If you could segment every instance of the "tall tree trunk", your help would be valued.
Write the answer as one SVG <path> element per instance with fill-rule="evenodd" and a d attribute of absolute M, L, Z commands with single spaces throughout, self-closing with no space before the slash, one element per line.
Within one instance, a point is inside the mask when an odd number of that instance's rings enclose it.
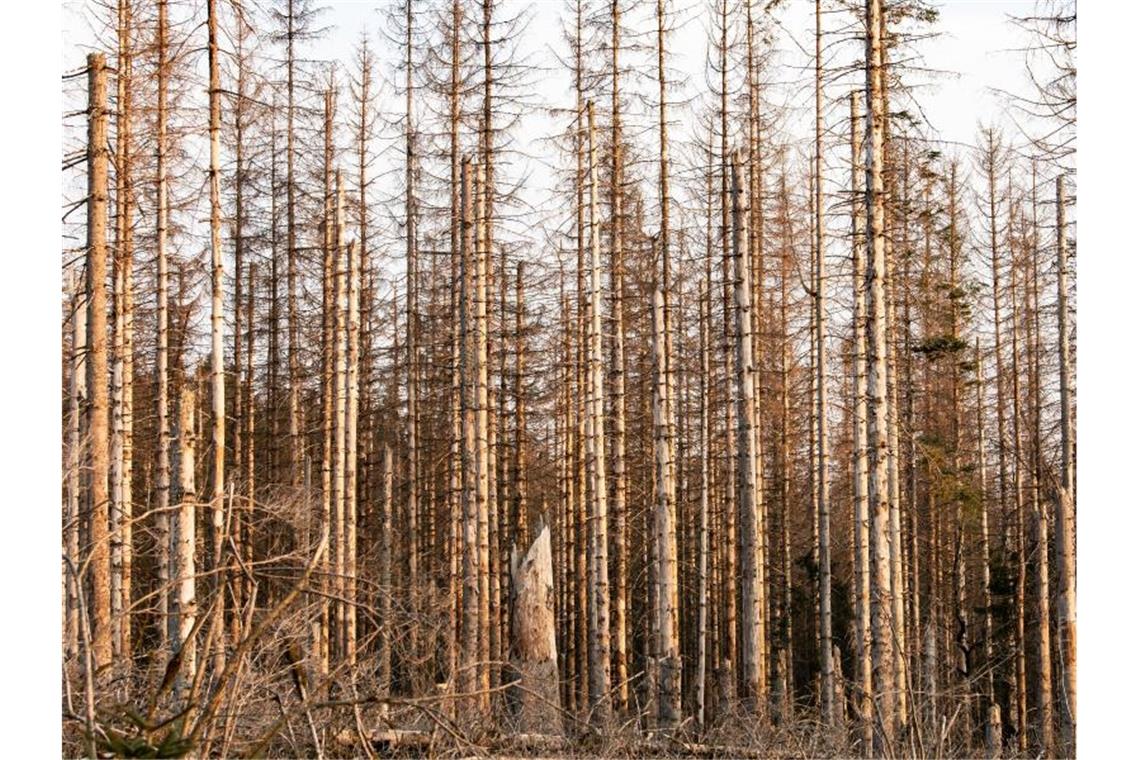
<path fill-rule="evenodd" d="M 86 370 L 87 354 L 87 311 L 81 270 L 70 270 L 71 311 L 70 380 L 68 415 L 68 453 L 66 469 L 68 500 L 64 523 L 65 547 L 67 565 L 64 569 L 66 601 L 65 614 L 65 656 L 69 659 L 78 657 L 82 625 L 80 619 L 81 610 L 79 600 L 83 577 L 77 574 L 80 568 L 80 526 L 87 503 L 83 491 L 84 479 L 82 471 L 86 464 L 83 416 L 88 398 Z"/>
<path fill-rule="evenodd" d="M 653 406 L 656 470 L 655 543 L 656 547 L 655 568 L 657 609 L 653 625 L 656 640 L 655 653 L 659 663 L 657 719 L 661 728 L 672 728 L 681 718 L 680 689 L 680 662 L 676 528 L 676 499 L 671 467 L 674 449 L 668 419 L 668 385 L 666 379 L 665 306 L 664 295 L 659 288 L 655 293 L 653 344 L 655 360 Z"/>
<path fill-rule="evenodd" d="M 1062 719 L 1067 734 L 1066 739 L 1074 748 L 1076 740 L 1077 690 L 1077 651 L 1075 539 L 1075 487 L 1072 433 L 1072 411 L 1068 306 L 1068 260 L 1064 176 L 1056 178 L 1056 212 L 1058 355 L 1060 380 L 1061 430 L 1061 486 L 1057 493 L 1055 519 L 1055 538 L 1060 589 L 1058 611 L 1064 709 Z"/>
<path fill-rule="evenodd" d="M 382 694 L 389 694 L 392 684 L 392 653 L 393 627 L 391 614 L 393 590 L 392 567 L 393 494 L 394 468 L 392 446 L 385 443 L 383 450 L 383 485 L 382 490 L 379 547 L 379 578 L 381 627 L 379 633 L 379 647 L 378 651 L 379 667 L 379 687 Z"/>
<path fill-rule="evenodd" d="M 859 109 L 860 92 L 853 91 L 850 98 L 851 108 L 852 213 L 853 354 L 854 397 L 853 402 L 853 472 L 855 576 L 856 586 L 856 619 L 855 646 L 857 657 L 858 711 L 862 726 L 863 753 L 871 753 L 873 744 L 872 697 L 872 649 L 870 603 L 870 576 L 868 491 L 867 404 L 867 363 L 866 328 L 867 296 L 865 286 L 866 252 L 865 227 L 865 207 L 861 174 L 863 170 L 863 127 L 866 123 Z"/>
<path fill-rule="evenodd" d="M 607 494 L 605 469 L 604 390 L 603 385 L 600 214 L 598 207 L 597 154 L 595 146 L 594 106 L 591 100 L 587 105 L 587 122 L 589 173 L 590 240 L 590 294 L 587 337 L 589 350 L 587 404 L 587 467 L 590 480 L 590 595 L 589 599 L 590 643 L 589 688 L 591 719 L 595 724 L 605 724 L 610 718 L 610 657 Z"/>
<path fill-rule="evenodd" d="M 213 661 L 214 670 L 220 674 L 225 666 L 224 616 L 225 612 L 225 577 L 222 565 L 225 499 L 225 392 L 223 343 L 224 313 L 223 308 L 224 276 L 221 239 L 220 154 L 221 91 L 218 56 L 216 0 L 208 0 L 209 116 L 210 156 L 210 209 L 211 287 L 211 385 L 213 468 L 211 502 L 211 551 L 216 598 L 213 609 L 215 627 Z"/>
<path fill-rule="evenodd" d="M 866 77 L 868 118 L 870 137 L 867 146 L 865 197 L 870 228 L 868 237 L 866 285 L 869 303 L 867 320 L 869 507 L 872 522 L 870 534 L 872 646 L 873 671 L 875 675 L 875 700 L 880 730 L 876 751 L 886 754 L 894 744 L 896 717 L 896 694 L 892 608 L 889 483 L 888 476 L 888 416 L 887 373 L 885 261 L 886 228 L 883 159 L 883 140 L 885 121 L 883 94 L 885 85 L 882 68 L 881 0 L 866 0 Z"/>
<path fill-rule="evenodd" d="M 360 343 L 360 289 L 361 266 L 358 244 L 354 241 L 347 245 L 348 273 L 346 402 L 345 487 L 346 506 L 345 511 L 345 574 L 346 578 L 344 635 L 345 643 L 344 654 L 350 670 L 355 667 L 357 642 L 356 625 L 357 564 L 358 428 Z"/>
<path fill-rule="evenodd" d="M 475 456 L 474 465 L 477 526 L 479 625 L 479 688 L 481 692 L 480 704 L 482 711 L 489 712 L 491 679 L 491 643 L 490 522 L 491 516 L 490 493 L 489 405 L 488 357 L 487 272 L 490 252 L 489 245 L 486 195 L 489 191 L 485 165 L 476 167 L 476 209 L 477 215 L 474 272 L 474 326 Z"/>
<path fill-rule="evenodd" d="M 299 316 L 297 299 L 298 277 L 296 222 L 295 133 L 295 74 L 296 62 L 295 51 L 296 27 L 295 0 L 287 0 L 287 56 L 286 60 L 287 86 L 287 105 L 286 152 L 287 172 L 286 183 L 287 205 L 287 284 L 288 351 L 290 470 L 289 483 L 295 489 L 301 485 L 303 449 L 300 401 Z"/>
<path fill-rule="evenodd" d="M 113 422 L 111 462 L 112 587 L 113 649 L 122 662 L 129 663 L 133 657 L 130 620 L 132 548 L 133 390 L 133 244 L 132 123 L 132 75 L 133 61 L 132 40 L 132 9 L 129 0 L 118 0 L 118 42 L 116 140 L 116 246 L 114 261 L 114 307 Z"/>
<path fill-rule="evenodd" d="M 169 407 L 169 314 L 168 299 L 169 277 L 167 250 L 169 223 L 167 164 L 168 137 L 167 110 L 167 83 L 169 63 L 167 48 L 167 0 L 158 0 L 156 87 L 157 91 L 156 130 L 156 358 L 156 381 L 157 459 L 155 469 L 156 572 L 158 584 L 157 610 L 158 614 L 158 647 L 160 651 L 166 648 L 170 627 L 169 610 L 171 571 L 171 519 L 170 515 L 171 467 Z"/>
<path fill-rule="evenodd" d="M 418 659 L 418 600 L 420 596 L 418 516 L 419 512 L 420 474 L 419 468 L 420 450 L 418 434 L 420 423 L 418 405 L 419 354 L 418 331 L 419 326 L 416 175 L 416 130 L 413 100 L 414 95 L 412 50 L 414 25 L 413 7 L 410 1 L 406 3 L 405 34 L 405 196 L 406 292 L 406 348 L 407 409 L 406 418 L 407 472 L 408 486 L 407 501 L 408 537 L 408 585 L 412 607 L 413 620 L 410 632 L 410 646 L 414 657 Z"/>
<path fill-rule="evenodd" d="M 628 574 L 629 562 L 627 503 L 628 479 L 626 464 L 626 404 L 624 292 L 625 273 L 624 252 L 624 152 L 620 92 L 621 0 L 611 0 L 611 68 L 612 74 L 611 143 L 612 159 L 611 182 L 611 264 L 610 283 L 612 303 L 613 334 L 611 369 L 611 413 L 613 417 L 612 465 L 613 469 L 613 501 L 615 570 L 612 627 L 614 697 L 618 710 L 624 713 L 629 707 L 629 677 L 627 623 L 629 604 Z"/>
<path fill-rule="evenodd" d="M 322 366 L 322 410 L 321 509 L 320 519 L 322 528 L 328 527 L 330 536 L 334 534 L 332 523 L 334 493 L 333 488 L 335 409 L 335 346 L 337 239 L 336 197 L 333 184 L 333 125 L 335 108 L 334 91 L 329 87 L 324 94 L 324 153 L 323 176 L 324 183 L 322 293 Z M 329 551 L 323 559 L 321 584 L 322 596 L 318 606 L 317 620 L 313 624 L 312 645 L 321 676 L 327 676 L 329 669 L 329 615 L 332 584 L 331 559 Z"/>
<path fill-rule="evenodd" d="M 195 550 L 197 542 L 196 533 L 196 513 L 197 497 L 195 485 L 196 438 L 195 411 L 197 401 L 193 382 L 182 382 L 178 408 L 178 460 L 180 501 L 174 533 L 174 561 L 175 603 L 177 626 L 172 642 L 175 652 L 180 654 L 181 673 L 194 674 L 196 670 L 196 643 L 192 633 L 196 626 L 197 607 Z"/>
<path fill-rule="evenodd" d="M 345 653 L 346 543 L 346 518 L 347 496 L 346 488 L 347 456 L 346 441 L 347 411 L 348 295 L 346 246 L 344 224 L 344 197 L 341 174 L 338 169 L 335 174 L 335 236 L 333 245 L 335 281 L 333 342 L 334 387 L 333 394 L 333 463 L 332 482 L 333 534 L 335 542 L 333 566 L 333 591 L 336 601 L 330 627 L 330 648 L 341 658 Z"/>
<path fill-rule="evenodd" d="M 815 151 L 814 155 L 815 221 L 815 255 L 814 310 L 816 389 L 816 438 L 818 449 L 816 456 L 817 501 L 819 580 L 819 625 L 821 678 L 820 707 L 823 722 L 829 726 L 835 721 L 833 699 L 835 688 L 832 655 L 830 504 L 828 473 L 827 374 L 825 284 L 826 280 L 823 223 L 823 112 L 822 16 L 820 0 L 815 1 L 816 45 L 815 68 Z"/>
<path fill-rule="evenodd" d="M 741 644 L 743 689 L 742 695 L 751 710 L 762 713 L 765 708 L 760 618 L 762 594 L 759 564 L 764 561 L 760 548 L 758 514 L 763 487 L 756 466 L 757 427 L 754 391 L 751 325 L 751 273 L 744 216 L 745 212 L 739 153 L 733 153 L 731 166 L 732 191 L 732 242 L 735 267 L 736 351 L 736 377 L 738 480 L 742 558 L 741 599 L 742 631 Z"/>
<path fill-rule="evenodd" d="M 88 55 L 88 123 L 87 159 L 88 173 L 87 213 L 87 280 L 86 285 L 87 321 L 87 385 L 91 400 L 87 410 L 87 433 L 90 439 L 90 516 L 88 533 L 90 550 L 87 561 L 91 569 L 91 585 L 92 651 L 95 669 L 99 669 L 112 662 L 112 621 L 109 549 L 109 507 L 108 480 L 110 464 L 108 446 L 108 364 L 106 282 L 107 266 L 106 234 L 108 186 L 107 111 L 105 58 L 102 54 L 93 53 Z"/>
<path fill-rule="evenodd" d="M 707 278 L 701 282 L 699 298 L 700 320 L 700 359 L 699 394 L 701 481 L 698 522 L 697 597 L 698 612 L 697 623 L 696 671 L 694 678 L 696 687 L 696 720 L 699 728 L 704 729 L 706 717 L 706 674 L 709 601 L 708 595 L 709 512 L 711 475 L 710 458 L 711 432 L 708 395 L 710 374 L 709 349 L 710 295 L 710 282 Z"/>

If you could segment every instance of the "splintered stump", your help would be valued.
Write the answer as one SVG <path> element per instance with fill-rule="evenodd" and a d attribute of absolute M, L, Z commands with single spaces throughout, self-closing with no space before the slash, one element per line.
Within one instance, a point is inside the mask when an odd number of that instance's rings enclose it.
<path fill-rule="evenodd" d="M 561 722 L 557 666 L 553 580 L 550 531 L 544 524 L 523 558 L 519 558 L 517 549 L 512 550 L 511 567 L 513 609 L 511 663 L 515 683 L 510 690 L 516 731 L 529 734 L 557 734 L 561 732 Z"/>

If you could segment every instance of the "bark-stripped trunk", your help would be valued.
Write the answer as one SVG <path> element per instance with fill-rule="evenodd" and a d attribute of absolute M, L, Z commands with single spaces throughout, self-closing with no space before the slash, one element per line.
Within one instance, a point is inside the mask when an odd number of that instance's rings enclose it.
<path fill-rule="evenodd" d="M 512 617 L 513 664 L 519 675 L 519 728 L 525 732 L 555 734 L 561 732 L 558 704 L 556 625 L 550 528 L 542 525 L 537 537 L 524 556 L 517 547 L 512 550 L 511 567 L 513 612 Z"/>
<path fill-rule="evenodd" d="M 978 482 L 981 499 L 980 515 L 981 565 L 983 625 L 983 641 L 984 669 L 986 680 L 986 701 L 987 743 L 992 753 L 995 745 L 1000 746 L 1000 709 L 996 706 L 994 689 L 993 626 L 989 536 L 989 503 L 987 489 L 986 443 L 984 413 L 984 389 L 980 340 L 976 338 L 974 354 L 978 448 Z M 992 714 L 998 708 L 998 728 L 994 730 Z"/>
<path fill-rule="evenodd" d="M 886 220 L 883 157 L 885 119 L 883 95 L 885 85 L 882 68 L 881 0 L 866 0 L 866 93 L 870 139 L 867 144 L 865 199 L 870 226 L 868 234 L 866 284 L 868 296 L 867 339 L 868 405 L 868 492 L 871 527 L 870 533 L 872 652 L 876 710 L 880 730 L 875 751 L 886 754 L 894 744 L 897 700 L 895 676 L 891 568 L 890 509 L 888 467 L 887 323 L 885 276 Z"/>
<path fill-rule="evenodd" d="M 215 572 L 213 581 L 216 597 L 214 604 L 214 642 L 213 665 L 219 675 L 225 668 L 224 616 L 225 612 L 225 578 L 222 561 L 223 548 L 225 480 L 225 395 L 223 337 L 224 318 L 223 301 L 224 277 L 221 240 L 220 151 L 221 91 L 218 56 L 216 0 L 208 0 L 209 127 L 210 147 L 210 171 L 211 329 L 211 383 L 213 460 L 211 502 L 211 566 Z"/>
<path fill-rule="evenodd" d="M 166 648 L 170 629 L 169 610 L 171 570 L 171 521 L 170 512 L 171 468 L 169 402 L 169 315 L 168 300 L 169 278 L 167 251 L 168 225 L 167 136 L 167 82 L 169 65 L 167 47 L 167 1 L 158 0 L 156 87 L 156 241 L 156 414 L 157 458 L 155 469 L 156 572 L 158 583 L 157 611 L 158 615 L 158 647 L 160 651 Z"/>
<path fill-rule="evenodd" d="M 286 12 L 287 18 L 287 46 L 286 71 L 287 75 L 286 182 L 287 206 L 287 287 L 289 418 L 290 464 L 289 483 L 296 490 L 301 484 L 303 452 L 300 400 L 299 319 L 297 299 L 298 277 L 296 225 L 295 129 L 295 59 L 296 20 L 294 0 L 288 0 Z"/>
<path fill-rule="evenodd" d="M 418 523 L 420 482 L 419 461 L 420 457 L 418 395 L 419 363 L 418 332 L 419 312 L 416 183 L 416 131 L 413 100 L 414 94 L 412 53 L 414 22 L 412 2 L 406 3 L 405 34 L 405 199 L 406 303 L 406 360 L 405 367 L 407 386 L 406 434 L 408 491 L 407 496 L 408 544 L 408 586 L 412 605 L 413 621 L 410 633 L 410 643 L 413 656 L 418 658 L 418 600 L 420 596 Z"/>
<path fill-rule="evenodd" d="M 462 634 L 463 666 L 460 670 L 460 693 L 473 694 L 478 686 L 482 664 L 480 657 L 480 610 L 477 483 L 475 464 L 476 454 L 475 376 L 473 359 L 474 311 L 472 302 L 474 278 L 472 270 L 475 257 L 474 183 L 472 176 L 474 169 L 469 158 L 464 157 L 462 165 L 462 192 L 461 311 L 461 369 L 463 432 L 463 543 Z M 470 707 L 477 706 L 477 698 L 473 696 L 465 703 Z"/>
<path fill-rule="evenodd" d="M 863 198 L 863 128 L 866 123 L 859 108 L 861 92 L 853 91 L 850 96 L 852 183 L 852 212 L 853 365 L 854 394 L 853 399 L 853 464 L 854 534 L 853 538 L 856 591 L 856 615 L 855 646 L 857 658 L 857 711 L 862 724 L 863 754 L 872 752 L 873 736 L 872 703 L 872 652 L 870 602 L 870 557 L 869 553 L 870 527 L 868 493 L 866 320 L 867 300 L 865 285 L 866 252 L 865 227 L 865 204 Z"/>
<path fill-rule="evenodd" d="M 1035 588 L 1037 599 L 1037 732 L 1038 746 L 1045 757 L 1054 755 L 1054 695 L 1052 659 L 1053 655 L 1050 604 L 1050 564 L 1048 511 L 1042 496 L 1044 474 L 1041 450 L 1042 430 L 1042 403 L 1040 319 L 1037 296 L 1040 285 L 1035 265 L 1027 286 L 1031 300 L 1026 329 L 1033 426 L 1032 430 L 1031 505 L 1032 527 L 1034 535 L 1034 562 L 1036 566 Z M 1036 264 L 1036 245 L 1033 246 L 1033 257 Z"/>
<path fill-rule="evenodd" d="M 590 251 L 590 275 L 588 321 L 587 456 L 587 468 L 590 485 L 590 593 L 589 599 L 590 643 L 589 691 L 591 719 L 595 724 L 605 724 L 610 718 L 610 657 L 607 494 L 605 469 L 604 390 L 603 384 L 600 214 L 598 206 L 597 155 L 595 145 L 594 106 L 591 100 L 587 105 L 587 124 L 589 169 Z"/>
<path fill-rule="evenodd" d="M 488 193 L 486 166 L 480 165 L 475 169 L 476 185 L 476 238 L 474 262 L 473 303 L 474 307 L 473 362 L 475 433 L 474 466 L 476 515 L 477 521 L 479 656 L 480 665 L 478 686 L 481 692 L 480 705 L 484 712 L 489 712 L 491 679 L 491 610 L 490 524 L 491 516 L 490 491 L 491 466 L 489 442 L 489 408 L 487 282 L 489 247 L 486 192 Z"/>
<path fill-rule="evenodd" d="M 665 729 L 675 726 L 681 717 L 680 690 L 680 656 L 678 606 L 678 582 L 676 528 L 676 498 L 672 464 L 674 448 L 667 412 L 669 407 L 665 334 L 665 303 L 663 294 L 659 288 L 654 295 L 653 349 L 655 360 L 653 404 L 656 502 L 655 511 L 655 544 L 656 614 L 653 624 L 658 671 L 657 717 L 658 725 Z"/>
<path fill-rule="evenodd" d="M 757 425 L 753 375 L 751 279 L 741 172 L 739 153 L 734 153 L 731 160 L 732 224 L 732 245 L 735 273 L 736 390 L 737 418 L 737 483 L 741 538 L 741 610 L 742 624 L 741 647 L 743 687 L 741 695 L 753 711 L 764 712 L 766 680 L 762 678 L 761 606 L 762 596 L 760 566 L 764 559 L 760 550 L 758 513 L 762 494 L 762 485 L 756 465 Z"/>
<path fill-rule="evenodd" d="M 88 55 L 88 121 L 87 161 L 88 171 L 87 215 L 87 279 L 86 284 L 88 361 L 86 382 L 90 396 L 86 427 L 90 442 L 90 513 L 88 535 L 90 550 L 87 560 L 91 574 L 90 612 L 92 637 L 91 648 L 95 668 L 98 669 L 112 662 L 112 622 L 109 544 L 109 507 L 108 479 L 110 466 L 108 416 L 108 345 L 106 289 L 107 260 L 106 239 L 108 187 L 107 112 L 105 57 L 101 54 L 93 53 Z"/>
<path fill-rule="evenodd" d="M 379 579 L 381 627 L 379 633 L 378 657 L 379 661 L 379 687 L 382 694 L 388 694 L 392 684 L 392 651 L 393 629 L 391 614 L 393 590 L 392 565 L 393 495 L 394 469 L 392 446 L 386 443 L 384 447 L 382 471 L 383 483 L 382 489 L 379 546 Z"/>
<path fill-rule="evenodd" d="M 174 567 L 176 632 L 171 641 L 175 653 L 181 656 L 181 673 L 193 675 L 197 669 L 196 658 L 197 651 L 195 638 L 191 634 L 195 628 L 197 611 L 195 550 L 196 546 L 196 517 L 197 497 L 195 485 L 196 437 L 195 424 L 196 396 L 193 382 L 182 382 L 178 408 L 178 460 L 180 503 L 174 528 Z"/>
<path fill-rule="evenodd" d="M 347 245 L 348 271 L 346 405 L 345 456 L 345 576 L 344 655 L 351 672 L 356 663 L 357 524 L 358 466 L 358 433 L 360 338 L 360 284 L 361 270 L 358 246 L 354 240 Z"/>
<path fill-rule="evenodd" d="M 815 152 L 814 156 L 815 222 L 814 248 L 815 252 L 814 312 L 816 389 L 816 445 L 817 517 L 819 577 L 819 628 L 821 681 L 820 706 L 822 720 L 827 726 L 834 722 L 833 698 L 835 689 L 832 655 L 830 508 L 828 473 L 827 378 L 826 325 L 824 232 L 822 175 L 823 107 L 822 19 L 820 0 L 815 1 L 816 44 L 815 67 Z"/>
<path fill-rule="evenodd" d="M 114 360 L 112 374 L 114 412 L 113 417 L 111 464 L 112 587 L 113 649 L 120 662 L 129 663 L 133 657 L 130 619 L 132 550 L 133 390 L 133 229 L 132 138 L 132 79 L 133 53 L 131 48 L 132 10 L 129 0 L 118 0 L 118 39 L 116 145 L 116 245 L 114 260 Z"/>
<path fill-rule="evenodd" d="M 330 625 L 330 649 L 340 656 L 345 653 L 346 589 L 346 519 L 347 497 L 346 484 L 347 462 L 347 433 L 348 315 L 348 268 L 344 224 L 344 195 L 340 170 L 335 172 L 335 233 L 333 245 L 335 282 L 333 333 L 333 376 L 334 380 L 333 401 L 333 416 L 332 501 L 335 548 L 333 563 L 333 590 L 336 602 Z"/>
<path fill-rule="evenodd" d="M 1062 720 L 1067 732 L 1066 741 L 1075 747 L 1077 704 L 1077 650 L 1075 537 L 1075 485 L 1073 448 L 1070 355 L 1068 309 L 1068 263 L 1064 176 L 1056 178 L 1056 213 L 1058 352 L 1060 383 L 1061 462 L 1061 484 L 1056 497 L 1055 534 L 1060 591 L 1058 604 L 1060 663 L 1062 670 L 1063 703 Z"/>
<path fill-rule="evenodd" d="M 334 372 L 336 285 L 336 243 L 337 227 L 333 181 L 333 125 L 335 106 L 334 93 L 331 87 L 324 92 L 324 155 L 323 174 L 324 186 L 323 229 L 321 359 L 322 446 L 321 451 L 321 504 L 320 523 L 332 536 L 334 444 L 335 414 L 335 381 Z M 317 619 L 312 623 L 311 644 L 321 675 L 326 676 L 329 670 L 329 598 L 333 584 L 330 553 L 326 553 L 322 561 L 320 586 L 323 593 L 318 605 Z"/>
<path fill-rule="evenodd" d="M 65 656 L 70 659 L 78 656 L 81 631 L 79 596 L 83 578 L 77 575 L 80 567 L 80 523 L 87 503 L 82 489 L 85 479 L 81 473 L 86 464 L 82 417 L 88 398 L 86 371 L 87 353 L 87 312 L 81 271 L 77 269 L 70 272 L 71 310 L 70 381 L 68 415 L 68 453 L 66 469 L 68 504 L 64 519 L 65 548 L 67 564 L 64 569 L 66 601 L 65 614 Z M 159 598 L 165 598 L 164 590 Z"/>
<path fill-rule="evenodd" d="M 612 161 L 611 180 L 611 264 L 610 283 L 612 303 L 613 335 L 611 368 L 611 413 L 613 417 L 612 468 L 615 571 L 612 615 L 613 679 L 615 688 L 614 697 L 617 709 L 624 713 L 629 707 L 629 677 L 627 623 L 629 604 L 628 574 L 629 562 L 627 501 L 628 477 L 626 469 L 625 347 L 624 294 L 624 154 L 620 94 L 621 0 L 611 0 L 611 73 L 612 77 L 611 140 Z"/>
<path fill-rule="evenodd" d="M 710 459 L 711 429 L 708 398 L 710 374 L 709 352 L 710 282 L 707 278 L 702 281 L 699 296 L 700 322 L 699 327 L 700 335 L 699 418 L 699 441 L 701 461 L 701 480 L 698 522 L 697 597 L 697 641 L 695 662 L 696 720 L 699 728 L 704 729 L 706 717 L 706 663 L 708 654 L 709 584 L 709 519 L 711 464 Z"/>
<path fill-rule="evenodd" d="M 465 339 L 460 311 L 462 299 L 466 289 L 461 248 L 462 228 L 461 187 L 459 141 L 460 117 L 460 94 L 459 85 L 461 5 L 459 0 L 452 0 L 450 37 L 451 49 L 448 103 L 449 107 L 450 213 L 450 311 L 453 323 L 451 334 L 451 387 L 450 391 L 451 439 L 449 454 L 449 507 L 450 525 L 449 548 L 449 628 L 448 633 L 449 655 L 448 669 L 450 689 L 452 693 L 460 686 L 459 645 L 462 641 L 460 608 L 466 603 L 462 598 L 461 567 L 463 563 L 464 483 L 464 394 L 460 361 L 462 345 Z M 455 715 L 455 701 L 450 704 L 450 715 Z"/>

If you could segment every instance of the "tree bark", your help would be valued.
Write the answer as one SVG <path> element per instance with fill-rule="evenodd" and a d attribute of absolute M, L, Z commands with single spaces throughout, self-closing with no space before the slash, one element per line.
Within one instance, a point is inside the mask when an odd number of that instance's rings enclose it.
<path fill-rule="evenodd" d="M 880 730 L 876 752 L 888 753 L 894 742 L 896 723 L 896 694 L 892 608 L 890 517 L 888 465 L 888 418 L 885 271 L 885 195 L 883 173 L 883 140 L 885 120 L 883 97 L 885 85 L 882 68 L 881 0 L 866 0 L 866 77 L 868 118 L 870 137 L 867 146 L 865 198 L 870 226 L 868 238 L 866 284 L 868 295 L 868 405 L 869 507 L 872 522 L 870 534 L 872 645 L 873 671 L 875 675 L 875 700 Z"/>
<path fill-rule="evenodd" d="M 221 91 L 218 57 L 216 0 L 208 0 L 209 129 L 210 143 L 210 209 L 211 291 L 211 381 L 213 466 L 211 504 L 211 565 L 214 570 L 214 585 L 217 598 L 214 605 L 214 624 L 216 628 L 214 639 L 213 666 L 218 674 L 225 668 L 224 618 L 225 614 L 225 576 L 222 560 L 223 549 L 225 481 L 226 421 L 223 338 L 224 318 L 223 302 L 224 276 L 221 239 L 220 158 Z"/>
<path fill-rule="evenodd" d="M 656 614 L 653 624 L 658 672 L 657 720 L 661 728 L 673 728 L 681 719 L 680 688 L 680 661 L 676 527 L 676 499 L 671 467 L 674 449 L 668 419 L 668 385 L 666 380 L 665 309 L 664 296 L 659 288 L 655 293 L 653 347 L 655 360 L 653 406 L 656 470 L 655 544 Z"/>
<path fill-rule="evenodd" d="M 108 479 L 109 473 L 108 365 L 106 284 L 107 264 L 106 235 L 108 187 L 107 113 L 105 57 L 101 54 L 93 53 L 88 55 L 88 130 L 87 153 L 88 179 L 87 208 L 87 280 L 86 284 L 88 361 L 86 382 L 90 396 L 86 426 L 90 441 L 90 527 L 88 531 L 90 550 L 87 560 L 91 574 L 92 653 L 96 671 L 112 662 L 112 621 L 109 549 L 109 507 Z"/>
<path fill-rule="evenodd" d="M 1060 380 L 1061 430 L 1061 485 L 1056 498 L 1055 535 L 1060 592 L 1058 602 L 1059 634 L 1064 687 L 1062 720 L 1068 734 L 1066 740 L 1076 747 L 1077 683 L 1077 646 L 1075 542 L 1075 494 L 1068 303 L 1068 260 L 1064 176 L 1056 178 L 1056 212 L 1058 355 Z"/>

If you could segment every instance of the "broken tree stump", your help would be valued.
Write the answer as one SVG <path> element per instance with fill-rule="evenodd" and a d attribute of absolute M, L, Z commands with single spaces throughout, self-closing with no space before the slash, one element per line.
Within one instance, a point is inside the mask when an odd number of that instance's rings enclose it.
<path fill-rule="evenodd" d="M 510 690 L 516 731 L 528 734 L 561 734 L 561 723 L 555 630 L 555 615 L 550 530 L 542 524 L 537 536 L 521 560 L 517 548 L 512 548 L 511 567 L 512 593 L 511 667 L 514 683 Z"/>

